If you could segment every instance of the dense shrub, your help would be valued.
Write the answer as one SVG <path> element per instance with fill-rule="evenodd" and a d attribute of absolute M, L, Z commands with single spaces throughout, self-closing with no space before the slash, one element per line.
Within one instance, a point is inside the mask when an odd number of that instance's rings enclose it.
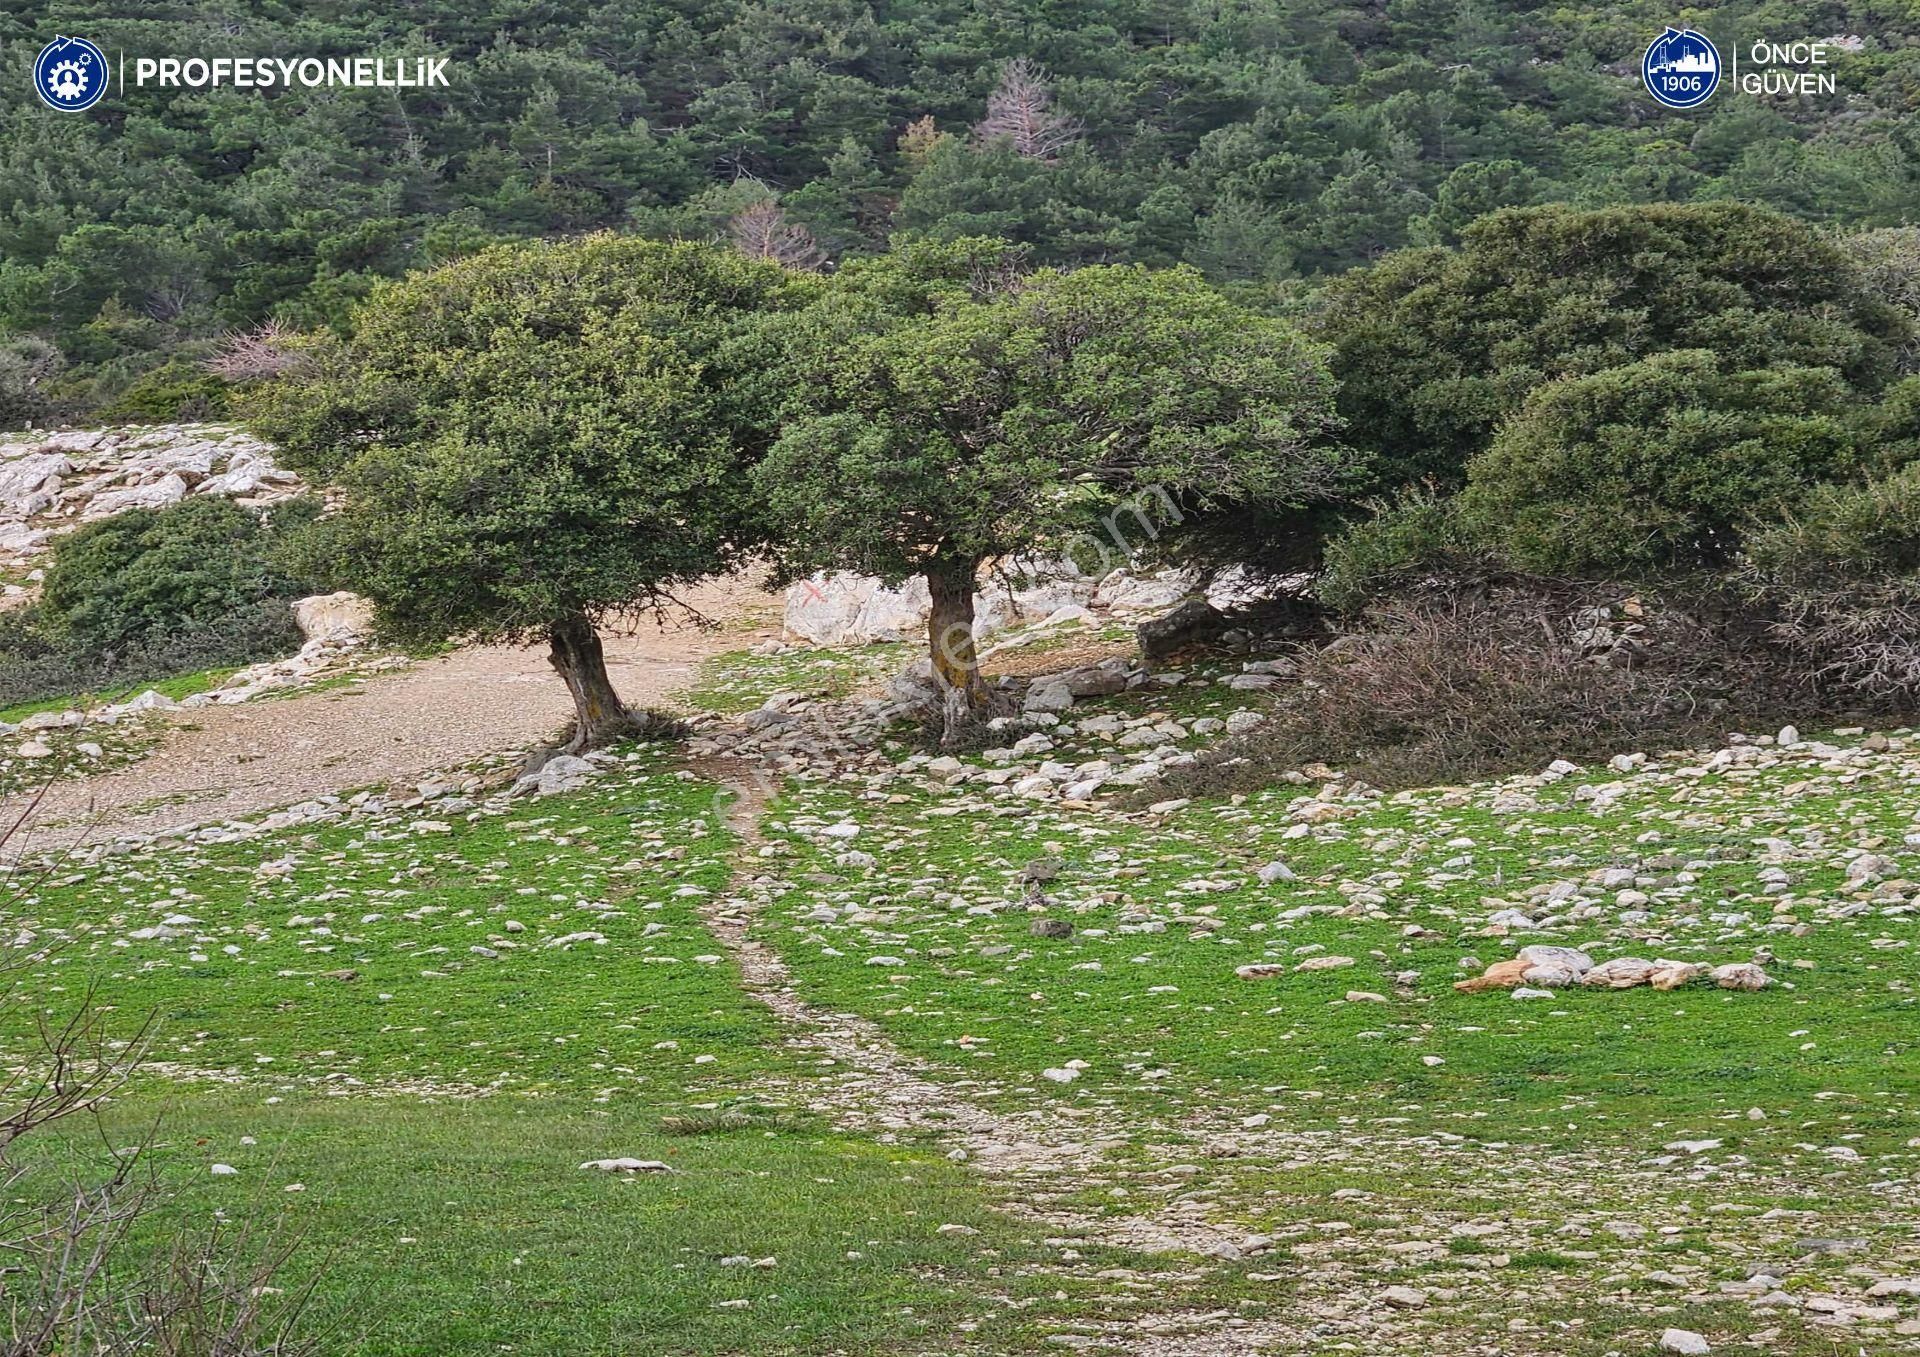
<path fill-rule="evenodd" d="M 134 382 L 101 410 L 100 418 L 107 421 L 144 422 L 204 421 L 221 417 L 228 413 L 230 390 L 228 383 L 185 358 L 176 358 L 141 374 Z"/>
<path fill-rule="evenodd" d="M 283 571 L 274 560 L 275 539 L 290 522 L 312 518 L 302 509 L 277 509 L 272 528 L 263 516 L 218 498 L 196 498 L 161 510 L 132 510 L 89 524 L 55 541 L 39 611 L 52 635 L 82 651 L 104 652 L 149 646 L 182 634 L 207 630 L 264 600 L 291 599 L 307 592 L 305 582 Z"/>
<path fill-rule="evenodd" d="M 43 595 L 33 606 L 0 615 L 0 707 L 117 689 L 205 670 L 240 666 L 292 653 L 302 641 L 289 601 L 313 590 L 310 581 L 288 563 L 299 554 L 291 547 L 317 513 L 317 503 L 299 500 L 276 507 L 269 518 L 222 500 L 199 499 L 161 510 L 134 510 L 84 527 L 55 541 Z"/>
<path fill-rule="evenodd" d="M 1915 383 L 1903 381 L 1874 403 L 1861 403 L 1832 368 L 1780 367 L 1727 371 L 1705 350 L 1676 350 L 1586 376 L 1549 383 L 1536 389 L 1467 467 L 1465 488 L 1449 497 L 1424 489 L 1405 494 L 1328 545 L 1323 593 L 1330 603 L 1348 609 L 1430 578 L 1504 572 L 1541 576 L 1637 580 L 1737 572 L 1755 536 L 1768 537 L 1805 503 L 1857 478 L 1869 466 L 1890 464 L 1914 451 Z M 1867 542 L 1833 543 L 1833 552 L 1860 554 Z M 1890 507 L 1861 504 L 1852 512 L 1870 517 Z M 1822 499 L 1829 519 L 1848 501 Z"/>
<path fill-rule="evenodd" d="M 1785 516 L 1750 535 L 1743 577 L 1756 595 L 1775 611 L 1774 636 L 1828 682 L 1881 702 L 1920 700 L 1920 461 L 1885 476 L 1857 483 L 1822 486 L 1808 495 Z"/>
<path fill-rule="evenodd" d="M 1332 608 L 1358 612 L 1371 599 L 1405 585 L 1424 574 L 1439 572 L 1472 574 L 1477 559 L 1451 501 L 1423 488 L 1405 494 L 1395 503 L 1377 506 L 1373 517 L 1359 521 L 1327 545 L 1317 593 Z"/>
<path fill-rule="evenodd" d="M 1852 699 L 1823 690 L 1817 675 L 1774 646 L 1765 620 L 1714 596 L 1645 604 L 1613 594 L 1509 585 L 1393 601 L 1366 614 L 1363 629 L 1301 659 L 1298 686 L 1281 698 L 1269 722 L 1229 743 L 1172 780 L 1183 795 L 1267 787 L 1308 764 L 1324 763 L 1385 788 L 1443 784 L 1542 768 L 1555 759 L 1599 760 L 1621 752 L 1658 751 L 1722 739 L 1727 732 L 1810 720 L 1849 706 Z M 1624 644 L 1595 655 L 1593 632 L 1607 603 Z"/>
<path fill-rule="evenodd" d="M 48 388 L 65 366 L 64 357 L 54 345 L 36 336 L 13 336 L 0 334 L 0 430 L 18 430 L 38 421 L 47 414 L 49 406 Z"/>
<path fill-rule="evenodd" d="M 0 627 L 0 708 L 124 689 L 210 669 L 234 668 L 291 654 L 302 642 L 290 605 L 279 599 L 263 599 L 242 607 L 212 623 L 191 630 L 153 637 L 143 642 L 106 650 L 89 649 L 51 632 L 34 608 L 6 615 Z"/>
<path fill-rule="evenodd" d="M 1727 373 L 1773 366 L 1834 369 L 1858 393 L 1873 394 L 1894 377 L 1914 333 L 1909 318 L 1868 278 L 1867 267 L 1814 227 L 1755 207 L 1725 202 L 1626 206 L 1587 211 L 1556 205 L 1496 213 L 1468 226 L 1457 249 L 1406 250 L 1335 281 L 1321 298 L 1323 333 L 1337 345 L 1333 363 L 1350 438 L 1376 457 L 1387 486 L 1431 475 L 1450 485 L 1536 387 L 1562 379 L 1589 376 L 1674 350 L 1704 350 Z"/>
<path fill-rule="evenodd" d="M 1772 513 L 1822 479 L 1853 470 L 1854 453 L 1849 391 L 1834 369 L 1787 367 L 1725 372 L 1707 350 L 1682 350 L 1539 388 L 1468 468 L 1468 482 L 1458 504 L 1467 540 L 1490 551 L 1514 570 L 1551 575 L 1597 572 L 1614 575 L 1722 566 L 1734 558 L 1747 522 Z"/>

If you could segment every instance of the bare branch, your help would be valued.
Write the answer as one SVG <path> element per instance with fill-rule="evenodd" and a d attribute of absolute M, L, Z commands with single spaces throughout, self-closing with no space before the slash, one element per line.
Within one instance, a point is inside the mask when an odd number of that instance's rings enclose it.
<path fill-rule="evenodd" d="M 1005 139 L 1021 157 L 1049 162 L 1081 138 L 1082 128 L 1077 120 L 1054 109 L 1045 69 L 1036 63 L 1021 57 L 1007 63 L 998 86 L 988 100 L 986 116 L 974 131 L 982 143 Z"/>
<path fill-rule="evenodd" d="M 771 197 L 758 200 L 735 215 L 729 222 L 729 233 L 736 248 L 749 257 L 771 261 L 793 269 L 816 271 L 825 263 L 826 255 L 805 227 L 786 222 L 784 211 Z"/>
<path fill-rule="evenodd" d="M 300 365 L 305 358 L 295 343 L 296 333 L 276 321 L 268 321 L 249 331 L 233 331 L 223 337 L 219 350 L 201 364 L 206 371 L 229 382 L 239 383 L 275 377 Z"/>

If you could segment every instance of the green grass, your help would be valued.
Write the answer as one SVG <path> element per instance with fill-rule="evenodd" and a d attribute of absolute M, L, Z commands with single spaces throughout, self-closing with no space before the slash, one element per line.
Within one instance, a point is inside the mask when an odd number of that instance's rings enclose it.
<path fill-rule="evenodd" d="M 107 1109 L 104 1139 L 83 1120 L 29 1140 L 22 1193 L 98 1169 L 102 1144 L 134 1144 L 158 1117 L 158 1144 L 148 1159 L 167 1195 L 132 1247 L 159 1252 L 217 1217 L 277 1222 L 301 1244 L 280 1285 L 292 1290 L 318 1272 L 312 1318 L 344 1349 L 389 1357 L 517 1351 L 600 1355 L 950 1352 L 958 1340 L 995 1353 L 1036 1351 L 1094 1284 L 1059 1272 L 1031 1228 L 993 1210 L 978 1181 L 931 1147 L 838 1135 L 803 1107 L 808 1086 L 837 1072 L 815 1051 L 792 1045 L 698 919 L 698 900 L 725 885 L 732 842 L 719 827 L 720 793 L 644 754 L 582 794 L 513 804 L 506 814 L 469 817 L 426 808 L 214 846 L 168 845 L 39 882 L 0 921 L 55 947 L 48 960 L 20 972 L 0 1025 L 6 1051 L 25 1060 L 38 1048 L 37 1018 L 70 1014 L 91 986 L 107 1022 L 124 1037 L 153 1017 L 149 1062 L 132 1091 Z M 678 1172 L 632 1178 L 580 1170 L 584 1160 L 619 1156 L 664 1159 Z M 549 941 L 589 929 L 607 939 L 549 948 Z M 734 1255 L 778 1260 L 770 1269 L 720 1265 Z M 179 936 L 134 938 L 171 917 Z"/>
<path fill-rule="evenodd" d="M 598 1105 L 583 1097 L 438 1100 L 345 1098 L 295 1093 L 269 1104 L 265 1088 L 149 1088 L 115 1106 L 106 1124 L 110 1143 L 132 1143 L 158 1115 L 162 1124 L 153 1164 L 171 1200 L 138 1240 L 155 1248 L 208 1226 L 216 1214 L 271 1223 L 299 1247 L 275 1284 L 292 1290 L 319 1274 L 308 1327 L 368 1357 L 436 1357 L 457 1353 L 680 1354 L 897 1353 L 947 1349 L 959 1324 L 986 1324 L 998 1351 L 1028 1351 L 1033 1316 L 1003 1317 L 988 1270 L 1036 1263 L 1043 1252 L 1008 1219 L 991 1210 L 964 1170 L 927 1151 L 811 1131 L 665 1137 L 651 1108 Z M 31 1162 L 42 1179 L 94 1163 L 92 1127 L 74 1127 L 37 1147 Z M 676 1172 L 630 1176 L 580 1170 L 586 1160 L 623 1155 L 666 1160 Z M 735 1256 L 776 1260 L 771 1268 L 721 1264 Z M 937 1233 L 948 1222 L 980 1231 L 976 1236 Z M 213 1177 L 213 1163 L 232 1165 L 237 1176 Z M 1035 1297 L 1035 1283 L 1009 1283 Z"/>
<path fill-rule="evenodd" d="M 759 706 L 776 693 L 793 692 L 824 699 L 844 698 L 861 687 L 882 682 L 901 668 L 914 653 L 912 645 L 888 643 L 851 650 L 797 650 L 781 655 L 756 655 L 747 649 L 706 657 L 690 687 L 673 697 L 676 703 L 696 711 L 736 714 Z"/>
<path fill-rule="evenodd" d="M 1760 894 L 1749 841 L 1792 816 L 1897 846 L 1912 804 L 1879 784 L 1783 806 L 1766 786 L 1705 777 L 1693 795 L 1755 804 L 1754 816 L 1674 822 L 1663 796 L 1598 823 L 1558 784 L 1564 807 L 1514 819 L 1434 793 L 1376 805 L 1330 835 L 1286 840 L 1288 791 L 1243 806 L 1197 805 L 1168 826 L 949 793 L 914 793 L 894 804 L 816 788 L 776 806 L 771 818 L 855 819 L 884 869 L 840 867 L 843 843 L 790 833 L 795 875 L 822 873 L 786 896 L 768 930 L 810 995 L 873 1017 L 906 1049 L 1053 1098 L 1185 1106 L 1223 1102 L 1313 1120 L 1416 1104 L 1422 1120 L 1485 1136 L 1554 1144 L 1699 1130 L 1758 1103 L 1777 1120 L 1735 1128 L 1732 1141 L 1757 1148 L 1815 1135 L 1858 1135 L 1859 1149 L 1897 1147 L 1920 1131 L 1915 1084 L 1897 1074 L 1913 1048 L 1919 968 L 1910 913 L 1815 920 L 1823 905 L 1804 905 L 1805 930 L 1762 931 L 1774 899 Z M 1654 853 L 1720 856 L 1682 897 L 1652 905 L 1662 942 L 1608 941 L 1603 956 L 1633 951 L 1710 962 L 1745 960 L 1762 941 L 1780 953 L 1780 985 L 1760 993 L 1571 990 L 1540 1002 L 1454 992 L 1461 956 L 1498 960 L 1529 938 L 1493 938 L 1468 922 L 1489 912 L 1478 902 Z M 1065 864 L 1047 890 L 1077 935 L 1061 941 L 1030 938 L 1016 871 L 1045 853 Z M 1296 965 L 1308 949 L 1355 958 L 1352 968 L 1248 982 L 1234 968 L 1264 960 Z M 1841 873 L 1832 867 L 1802 873 L 1805 894 L 1832 904 Z M 1267 888 L 1252 880 L 1253 867 L 1283 855 L 1301 879 Z M 1093 1066 L 1063 1092 L 1036 1077 L 1071 1057 Z M 1610 924 L 1596 921 L 1536 939 L 1566 943 L 1606 937 Z M 826 926 L 800 917 L 822 901 L 857 912 Z M 1647 823 L 1664 825 L 1656 848 L 1632 845 Z M 1346 1003 L 1348 991 L 1385 993 L 1389 1003 Z M 1420 972 L 1405 995 L 1395 994 L 1395 973 Z M 1714 914 L 1744 912 L 1749 925 L 1716 925 Z M 1147 914 L 1168 922 L 1162 932 L 1134 931 Z M 1326 912 L 1280 919 L 1301 906 Z"/>
<path fill-rule="evenodd" d="M 0 721 L 16 724 L 35 713 L 87 710 L 124 701 L 151 689 L 177 701 L 188 696 L 213 690 L 233 674 L 239 672 L 238 666 L 203 670 L 156 681 L 131 684 L 87 694 L 52 697 L 16 705 L 0 711 Z"/>
<path fill-rule="evenodd" d="M 119 1010 L 158 1016 L 157 1058 L 191 1066 L 265 1073 L 315 1082 L 409 1080 L 466 1088 L 612 1087 L 676 1099 L 787 1067 L 765 1012 L 744 994 L 697 917 L 697 900 L 725 884 L 729 844 L 713 825 L 714 789 L 666 776 L 636 776 L 618 788 L 580 797 L 518 803 L 503 817 L 435 820 L 432 813 L 327 825 L 302 836 L 116 859 L 13 902 L 7 920 L 61 943 L 50 962 L 19 977 L 20 998 L 52 1007 L 90 982 Z M 0 1039 L 15 1047 L 29 1036 L 16 1020 Z M 177 931 L 174 938 L 130 938 L 155 927 Z M 583 932 L 606 939 L 549 945 Z"/>
<path fill-rule="evenodd" d="M 374 1355 L 1056 1352 L 1060 1336 L 1126 1333 L 1139 1315 L 1361 1315 L 1278 1351 L 1490 1351 L 1575 1357 L 1650 1351 L 1668 1323 L 1769 1352 L 1831 1355 L 1835 1334 L 1717 1297 L 1756 1258 L 1792 1263 L 1791 1291 L 1859 1297 L 1862 1264 L 1910 1276 L 1916 1236 L 1899 1198 L 1917 1160 L 1915 883 L 1849 884 L 1847 852 L 1881 852 L 1913 871 L 1920 744 L 1644 778 L 1595 771 L 1530 789 L 1442 789 L 1355 801 L 1324 824 L 1300 818 L 1313 786 L 1194 804 L 1169 816 L 1074 810 L 912 775 L 795 781 L 767 810 L 749 872 L 783 882 L 759 928 L 816 1010 L 867 1017 L 911 1060 L 973 1102 L 1110 1143 L 1083 1174 L 995 1183 L 948 1159 L 924 1129 L 844 1134 L 808 1105 L 850 1075 L 749 995 L 699 912 L 735 871 L 721 792 L 649 748 L 580 793 L 485 811 L 430 806 L 282 830 L 240 843 L 147 848 L 37 883 L 0 910 L 0 933 L 56 945 L 0 1013 L 0 1056 L 29 1058 L 37 1019 L 68 1013 L 91 986 L 124 1030 L 155 1014 L 152 1066 L 108 1115 L 108 1144 L 164 1116 L 153 1164 L 172 1196 L 140 1238 L 155 1245 L 225 1214 L 283 1219 L 304 1241 L 287 1282 L 323 1266 L 315 1310 Z M 1570 990 L 1536 1002 L 1455 992 L 1462 957 L 1496 960 L 1530 939 L 1717 963 L 1773 948 L 1779 985 L 1759 993 Z M 1142 1257 L 991 1206 L 998 1193 L 1052 1201 L 1099 1225 L 1193 1216 L 1272 1241 L 1246 1258 Z M 1209 681 L 1082 705 L 1072 715 L 1224 716 L 1258 701 Z M 1486 916 L 1560 882 L 1593 912 L 1540 933 L 1500 935 Z M 99 1140 L 80 1123 L 34 1141 L 22 1194 L 97 1153 Z M 1074 936 L 1033 938 L 1020 869 L 1043 855 L 1060 863 L 1044 903 Z M 753 661 L 724 681 L 731 698 L 802 686 L 792 668 Z M 663 1159 L 680 1171 L 626 1182 L 576 1165 L 616 1154 Z M 1430 1289 L 1434 1305 L 1375 1331 L 1386 1284 Z M 1638 918 L 1589 874 L 1631 864 L 1646 878 Z M 1862 1236 L 1868 1253 L 1795 1256 L 1802 1235 Z M 1112 743 L 1083 731 L 1046 757 L 1102 757 Z M 1347 969 L 1294 973 L 1303 956 L 1352 956 Z M 1288 967 L 1279 978 L 1240 980 L 1235 967 L 1267 960 Z M 1278 857 L 1297 878 L 1265 887 L 1253 871 Z M 1719 1140 L 1698 1156 L 1666 1144 Z M 1646 1274 L 1680 1271 L 1685 1293 Z M 1084 1061 L 1071 1083 L 1042 1075 Z"/>

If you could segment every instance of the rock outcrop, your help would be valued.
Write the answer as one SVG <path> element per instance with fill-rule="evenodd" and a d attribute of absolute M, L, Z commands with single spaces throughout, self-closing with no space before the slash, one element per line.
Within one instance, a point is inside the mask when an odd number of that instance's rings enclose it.
<path fill-rule="evenodd" d="M 309 642 L 320 641 L 355 643 L 365 640 L 372 632 L 372 609 L 369 601 L 347 590 L 329 594 L 309 596 L 293 603 L 294 617 L 303 637 Z"/>
<path fill-rule="evenodd" d="M 20 565 L 43 553 L 52 537 L 72 527 L 136 508 L 161 508 L 195 495 L 214 495 L 253 505 L 270 503 L 302 492 L 298 476 L 276 464 L 271 446 L 232 425 L 198 424 L 137 426 L 93 430 L 9 435 L 0 446 L 0 564 Z"/>

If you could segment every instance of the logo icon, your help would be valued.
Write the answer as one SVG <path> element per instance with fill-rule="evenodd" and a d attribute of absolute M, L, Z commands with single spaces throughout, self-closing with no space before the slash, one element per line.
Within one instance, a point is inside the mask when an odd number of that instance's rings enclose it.
<path fill-rule="evenodd" d="M 91 107 L 105 95 L 108 83 L 108 67 L 103 51 L 92 42 L 81 38 L 57 37 L 40 52 L 33 66 L 34 85 L 42 101 L 51 107 L 63 111 L 80 111 Z"/>
<path fill-rule="evenodd" d="M 1715 45 L 1702 34 L 1693 30 L 1668 27 L 1648 48 L 1643 58 L 1643 76 L 1647 89 L 1658 102 L 1671 108 L 1690 109 L 1704 103 L 1716 90 L 1721 74 L 1721 61 Z"/>

